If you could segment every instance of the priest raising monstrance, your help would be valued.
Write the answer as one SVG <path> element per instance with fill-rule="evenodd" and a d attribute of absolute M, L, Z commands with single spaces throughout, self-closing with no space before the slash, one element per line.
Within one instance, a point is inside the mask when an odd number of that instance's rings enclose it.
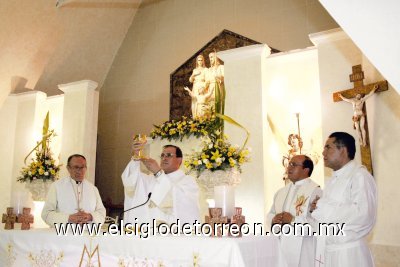
<path fill-rule="evenodd" d="M 223 65 L 219 64 L 216 53 L 212 52 L 209 56 L 211 65 L 209 69 L 204 67 L 204 57 L 200 54 L 196 59 L 196 66 L 188 80 L 193 83 L 192 91 L 188 87 L 184 89 L 190 93 L 192 101 L 191 110 L 193 119 L 182 117 L 180 121 L 172 120 L 155 127 L 150 136 L 156 138 L 183 141 L 177 145 L 166 144 L 162 148 L 159 164 L 155 158 L 143 157 L 129 162 L 122 175 L 122 179 L 125 190 L 125 210 L 143 203 L 147 204 L 124 214 L 124 223 L 150 222 L 154 219 L 158 223 L 176 223 L 178 218 L 183 223 L 194 223 L 196 220 L 200 222 L 202 218 L 199 206 L 199 188 L 196 180 L 193 176 L 187 175 L 179 168 L 183 162 L 189 174 L 194 174 L 198 177 L 204 171 L 212 172 L 218 170 L 225 172 L 234 168 L 240 169 L 240 165 L 248 160 L 249 150 L 231 146 L 223 135 L 222 119 L 230 118 L 223 115 L 224 105 Z M 184 144 L 189 136 L 200 138 L 203 144 L 192 154 L 183 159 L 183 153 L 179 146 Z M 134 142 L 133 147 L 134 158 L 147 142 Z M 140 171 L 140 163 L 141 161 L 149 173 L 148 175 Z"/>

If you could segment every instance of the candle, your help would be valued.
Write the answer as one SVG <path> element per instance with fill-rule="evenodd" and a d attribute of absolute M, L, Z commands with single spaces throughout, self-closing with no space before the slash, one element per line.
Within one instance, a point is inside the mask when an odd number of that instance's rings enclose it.
<path fill-rule="evenodd" d="M 28 192 L 25 191 L 25 190 L 21 190 L 17 189 L 12 191 L 12 205 L 14 209 L 14 213 L 18 215 L 18 214 L 22 214 L 22 210 L 24 206 L 25 207 L 29 206 L 28 199 Z"/>
<path fill-rule="evenodd" d="M 232 217 L 234 214 L 235 201 L 234 188 L 233 186 L 223 185 L 221 186 L 216 186 L 214 187 L 214 191 L 215 207 L 218 208 L 222 208 L 222 216 L 228 216 L 228 218 Z"/>

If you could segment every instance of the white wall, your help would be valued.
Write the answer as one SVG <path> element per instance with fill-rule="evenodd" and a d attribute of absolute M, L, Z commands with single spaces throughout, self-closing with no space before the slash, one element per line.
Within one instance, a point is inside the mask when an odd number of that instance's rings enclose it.
<path fill-rule="evenodd" d="M 268 150 L 268 159 L 265 163 L 269 174 L 265 177 L 265 199 L 268 209 L 271 207 L 274 195 L 277 190 L 284 185 L 282 180 L 284 169 L 281 164 L 282 160 L 282 156 L 288 154 L 288 135 L 292 133 L 297 134 L 298 130 L 297 125 L 296 112 L 300 112 L 300 131 L 303 142 L 303 146 L 302 153 L 320 156 L 322 145 L 322 132 L 321 111 L 318 63 L 318 55 L 315 47 L 306 49 L 292 51 L 285 53 L 273 54 L 267 59 L 266 66 L 266 86 L 264 89 L 267 95 L 268 100 L 266 105 L 268 120 L 268 126 L 270 130 Z M 316 182 L 322 186 L 324 183 L 323 162 L 319 161 L 316 165 L 311 178 Z"/>

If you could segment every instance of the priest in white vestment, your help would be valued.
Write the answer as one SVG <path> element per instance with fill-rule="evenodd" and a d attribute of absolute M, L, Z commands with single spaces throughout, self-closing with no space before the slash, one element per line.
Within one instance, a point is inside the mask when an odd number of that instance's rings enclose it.
<path fill-rule="evenodd" d="M 142 158 L 139 160 L 132 159 L 127 166 L 122 174 L 122 179 L 125 192 L 125 197 L 124 206 L 125 210 L 139 205 L 146 202 L 150 192 L 152 193 L 149 202 L 145 205 L 127 212 L 124 215 L 124 224 L 129 223 L 152 223 L 153 218 L 158 223 L 165 223 L 169 224 L 174 223 L 179 219 L 180 223 L 195 223 L 196 220 L 200 222 L 199 202 L 198 204 L 199 192 L 198 185 L 193 177 L 187 175 L 179 168 L 182 162 L 182 152 L 180 148 L 172 145 L 163 146 L 160 163 L 151 158 Z M 140 163 L 141 161 L 152 174 L 148 175 L 140 171 Z M 133 152 L 137 154 L 143 144 L 135 143 Z"/>
<path fill-rule="evenodd" d="M 365 237 L 370 233 L 374 226 L 376 221 L 377 205 L 377 194 L 375 181 L 366 168 L 353 160 L 355 155 L 356 148 L 354 139 L 350 134 L 342 132 L 335 132 L 330 135 L 326 142 L 323 153 L 325 166 L 333 170 L 332 178 L 325 185 L 323 197 L 316 202 L 316 208 L 311 215 L 317 223 L 335 223 L 344 224 L 343 234 L 332 236 L 321 235 L 317 237 L 317 245 L 315 266 L 334 267 L 338 266 L 343 267 L 349 267 L 360 266 L 365 267 L 374 266 L 373 258 L 365 241 Z"/>
<path fill-rule="evenodd" d="M 67 163 L 67 169 L 70 175 L 55 182 L 51 186 L 47 195 L 47 198 L 41 214 L 42 218 L 48 225 L 52 226 L 56 223 L 74 223 L 78 224 L 87 223 L 102 223 L 105 221 L 106 211 L 100 197 L 98 189 L 91 183 L 85 179 L 86 167 L 86 160 L 83 155 L 76 154 L 69 156 Z"/>
<path fill-rule="evenodd" d="M 310 179 L 313 169 L 313 162 L 308 156 L 302 155 L 295 155 L 290 161 L 288 167 L 288 177 L 290 181 L 287 185 L 279 190 L 274 197 L 274 202 L 267 216 L 267 223 L 268 229 L 275 224 L 283 225 L 284 224 L 290 224 L 292 228 L 294 223 L 299 224 L 304 224 L 308 223 L 307 218 L 309 215 L 310 207 L 312 200 L 322 195 L 322 191 L 319 185 Z M 280 247 L 283 258 L 281 266 L 290 267 L 309 267 L 314 265 L 314 244 L 312 236 L 292 236 L 280 235 Z"/>

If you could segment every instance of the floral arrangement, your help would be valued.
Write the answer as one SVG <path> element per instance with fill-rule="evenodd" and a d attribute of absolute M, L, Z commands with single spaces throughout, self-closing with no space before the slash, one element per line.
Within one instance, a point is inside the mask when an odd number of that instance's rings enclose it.
<path fill-rule="evenodd" d="M 19 182 L 26 182 L 36 180 L 36 179 L 49 180 L 53 181 L 57 179 L 59 174 L 61 165 L 57 165 L 55 161 L 52 156 L 51 152 L 49 148 L 47 148 L 46 151 L 37 150 L 35 159 L 31 161 L 29 165 L 25 167 L 21 170 L 21 175 L 18 179 Z"/>
<path fill-rule="evenodd" d="M 205 170 L 215 171 L 218 170 L 227 170 L 232 168 L 236 168 L 241 173 L 241 165 L 246 162 L 250 161 L 250 150 L 247 148 L 239 148 L 239 146 L 232 146 L 227 140 L 226 134 L 221 138 L 214 139 L 209 137 L 204 138 L 203 142 L 203 149 L 199 152 L 195 152 L 189 156 L 184 162 L 184 164 L 188 171 L 193 171 L 197 172 L 197 177 L 200 176 L 201 172 Z"/>
<path fill-rule="evenodd" d="M 43 128 L 43 134 L 42 141 L 38 142 L 36 146 L 25 158 L 25 162 L 31 153 L 35 152 L 35 158 L 31 160 L 31 163 L 25 167 L 22 168 L 20 177 L 16 178 L 20 182 L 31 182 L 34 180 L 42 179 L 44 181 L 48 180 L 53 181 L 58 179 L 60 170 L 61 164 L 56 164 L 56 162 L 53 158 L 52 153 L 49 146 L 52 137 L 56 136 L 54 130 L 48 130 L 49 118 L 49 113 L 47 113 Z"/>
<path fill-rule="evenodd" d="M 174 140 L 178 140 L 182 141 L 183 138 L 192 136 L 197 137 L 202 137 L 212 135 L 215 133 L 220 134 L 220 130 L 222 126 L 222 120 L 213 115 L 208 117 L 203 117 L 196 119 L 190 119 L 186 117 L 182 117 L 182 119 L 178 121 L 173 120 L 167 121 L 159 125 L 154 125 L 154 128 L 150 134 L 150 136 L 154 139 L 158 137 L 162 139 Z"/>

